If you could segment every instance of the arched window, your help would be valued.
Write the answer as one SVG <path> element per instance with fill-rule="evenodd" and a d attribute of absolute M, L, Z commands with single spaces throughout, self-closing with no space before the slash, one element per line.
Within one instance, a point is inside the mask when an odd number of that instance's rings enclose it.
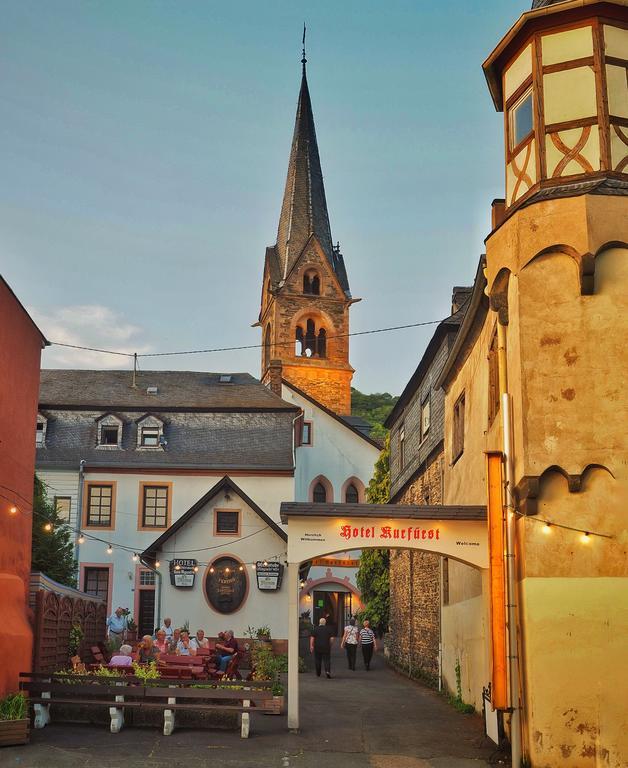
<path fill-rule="evenodd" d="M 309 270 L 305 271 L 303 278 L 303 293 L 310 295 L 320 295 L 320 279 L 318 273 L 314 270 Z"/>
<path fill-rule="evenodd" d="M 359 503 L 359 494 L 357 488 L 352 482 L 346 489 L 345 496 L 345 502 L 348 503 L 355 504 Z"/>
<path fill-rule="evenodd" d="M 270 362 L 271 336 L 271 323 L 267 323 L 264 339 L 264 361 L 266 367 Z"/>
<path fill-rule="evenodd" d="M 325 358 L 327 350 L 326 347 L 327 340 L 326 333 L 326 329 L 322 327 L 317 327 L 316 321 L 309 317 L 305 322 L 305 327 L 298 325 L 295 331 L 295 355 L 303 357 L 312 357 Z"/>
<path fill-rule="evenodd" d="M 325 486 L 319 481 L 315 486 L 313 490 L 313 501 L 316 503 L 325 503 L 327 500 L 327 492 Z"/>

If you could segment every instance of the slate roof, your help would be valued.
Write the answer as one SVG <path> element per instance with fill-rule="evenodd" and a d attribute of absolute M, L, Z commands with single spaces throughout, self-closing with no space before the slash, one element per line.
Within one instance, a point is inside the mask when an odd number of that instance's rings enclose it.
<path fill-rule="evenodd" d="M 620 179 L 602 177 L 557 185 L 548 186 L 540 189 L 521 204 L 521 208 L 526 207 L 534 203 L 545 200 L 579 196 L 585 194 L 619 196 L 628 196 L 628 182 Z"/>
<path fill-rule="evenodd" d="M 137 373 L 136 388 L 132 388 L 132 373 L 127 371 L 87 370 L 65 370 L 45 369 L 41 371 L 40 394 L 40 408 L 78 407 L 112 410 L 175 411 L 193 410 L 206 411 L 294 411 L 295 407 L 285 402 L 248 373 L 234 373 L 228 374 L 185 371 L 141 371 Z M 157 394 L 147 394 L 147 388 L 157 386 Z M 220 377 L 231 376 L 231 383 L 221 383 Z"/>
<path fill-rule="evenodd" d="M 219 493 L 224 490 L 230 490 L 241 498 L 278 536 L 287 542 L 287 533 L 274 521 L 246 494 L 239 487 L 231 478 L 225 476 L 205 494 L 148 547 L 141 554 L 141 560 L 153 563 L 157 559 L 157 555 L 165 543 L 185 525 Z"/>
<path fill-rule="evenodd" d="M 418 365 L 396 403 L 384 422 L 384 426 L 391 429 L 398 417 L 412 399 L 431 364 L 434 357 L 447 334 L 452 332 L 457 333 L 466 313 L 473 288 L 467 287 L 455 287 L 453 293 L 455 298 L 464 302 L 460 309 L 437 325 L 435 330 Z"/>
<path fill-rule="evenodd" d="M 532 6 L 532 10 L 560 3 L 561 2 L 565 2 L 565 0 L 533 0 Z"/>
<path fill-rule="evenodd" d="M 274 248 L 266 250 L 271 277 L 278 274 L 280 280 L 285 279 L 290 270 L 303 251 L 311 237 L 315 236 L 335 273 L 344 292 L 350 297 L 350 291 L 343 257 L 333 246 L 321 166 L 309 89 L 304 64 L 286 181 L 277 234 L 277 242 Z"/>
<path fill-rule="evenodd" d="M 137 390 L 131 387 L 131 372 L 125 371 L 42 370 L 39 408 L 48 419 L 45 447 L 37 449 L 37 468 L 78 468 L 79 460 L 86 460 L 87 467 L 168 468 L 206 469 L 224 472 L 236 470 L 293 471 L 293 419 L 300 409 L 276 396 L 248 373 L 231 374 L 233 383 L 220 383 L 220 373 L 161 371 L 137 373 Z M 137 449 L 137 420 L 149 413 L 164 421 L 165 448 Z M 123 422 L 121 448 L 97 447 L 97 422 L 106 412 L 114 412 Z M 147 386 L 158 386 L 157 395 L 146 394 Z"/>

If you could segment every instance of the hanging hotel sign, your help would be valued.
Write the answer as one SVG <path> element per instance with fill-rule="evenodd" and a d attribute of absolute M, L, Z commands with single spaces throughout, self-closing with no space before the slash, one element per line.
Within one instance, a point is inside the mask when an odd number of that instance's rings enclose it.
<path fill-rule="evenodd" d="M 258 561 L 256 564 L 256 576 L 258 589 L 263 590 L 278 590 L 281 586 L 283 571 L 283 565 L 277 562 L 268 562 L 266 563 Z"/>
<path fill-rule="evenodd" d="M 172 586 L 186 588 L 192 588 L 194 585 L 197 566 L 197 559 L 174 559 L 170 561 L 170 582 Z"/>

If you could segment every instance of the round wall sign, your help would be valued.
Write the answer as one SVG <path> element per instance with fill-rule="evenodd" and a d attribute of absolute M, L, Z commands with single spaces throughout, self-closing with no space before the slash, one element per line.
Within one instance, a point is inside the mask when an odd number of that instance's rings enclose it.
<path fill-rule="evenodd" d="M 206 572 L 205 576 L 204 589 L 206 598 L 211 607 L 219 613 L 228 614 L 236 612 L 245 601 L 248 591 L 248 579 L 245 566 L 237 560 L 231 557 L 221 557 L 211 563 Z"/>

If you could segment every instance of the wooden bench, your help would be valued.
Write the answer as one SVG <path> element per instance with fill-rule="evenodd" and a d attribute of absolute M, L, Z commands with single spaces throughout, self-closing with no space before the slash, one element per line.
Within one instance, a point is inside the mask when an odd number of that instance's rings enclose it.
<path fill-rule="evenodd" d="M 124 725 L 124 710 L 130 708 L 161 709 L 164 713 L 163 735 L 171 735 L 175 727 L 175 715 L 177 710 L 209 711 L 218 710 L 241 713 L 241 738 L 248 738 L 250 731 L 250 707 L 261 707 L 267 710 L 272 707 L 273 697 L 270 683 L 265 681 L 246 683 L 246 689 L 222 683 L 217 688 L 210 684 L 201 688 L 194 680 L 178 681 L 175 686 L 169 679 L 153 680 L 144 685 L 137 677 L 129 676 L 116 680 L 86 676 L 39 673 L 21 673 L 20 689 L 27 693 L 34 708 L 34 728 L 43 728 L 50 720 L 50 704 L 77 704 L 81 706 L 107 707 L 111 718 L 110 729 L 112 733 L 118 733 Z"/>

